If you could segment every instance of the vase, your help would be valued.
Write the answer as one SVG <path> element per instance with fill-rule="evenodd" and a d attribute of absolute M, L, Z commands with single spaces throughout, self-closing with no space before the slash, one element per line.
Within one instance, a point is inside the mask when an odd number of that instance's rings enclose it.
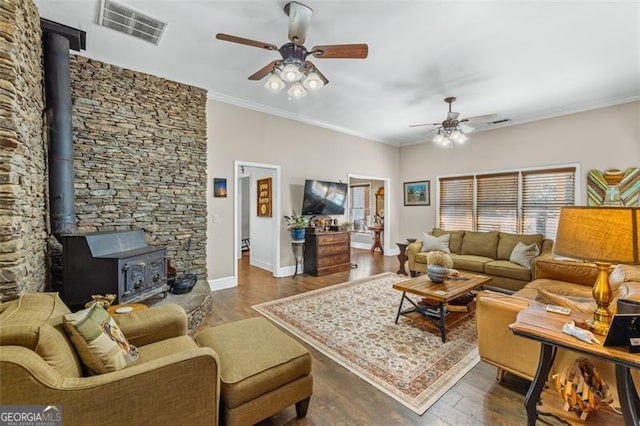
<path fill-rule="evenodd" d="M 443 266 L 435 265 L 427 265 L 427 274 L 431 281 L 435 283 L 440 283 L 444 282 L 447 278 L 449 273 L 449 269 Z"/>
<path fill-rule="evenodd" d="M 305 238 L 305 228 L 292 228 L 291 231 L 291 235 L 293 240 L 296 241 L 304 240 Z"/>

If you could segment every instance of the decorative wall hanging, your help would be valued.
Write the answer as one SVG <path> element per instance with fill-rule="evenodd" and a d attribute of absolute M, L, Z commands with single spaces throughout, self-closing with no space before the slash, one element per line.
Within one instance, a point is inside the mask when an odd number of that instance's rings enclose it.
<path fill-rule="evenodd" d="M 213 188 L 214 197 L 216 198 L 223 197 L 227 197 L 227 179 L 225 178 L 214 178 Z"/>
<path fill-rule="evenodd" d="M 257 181 L 257 217 L 272 217 L 272 180 L 269 176 L 269 178 L 259 179 Z"/>
<path fill-rule="evenodd" d="M 430 206 L 430 180 L 424 181 L 404 182 L 404 206 Z"/>
<path fill-rule="evenodd" d="M 587 204 L 590 206 L 599 206 L 603 205 L 612 206 L 640 207 L 640 168 L 630 168 L 624 171 L 617 169 L 611 169 L 603 172 L 599 170 L 592 170 L 588 172 L 587 179 Z"/>

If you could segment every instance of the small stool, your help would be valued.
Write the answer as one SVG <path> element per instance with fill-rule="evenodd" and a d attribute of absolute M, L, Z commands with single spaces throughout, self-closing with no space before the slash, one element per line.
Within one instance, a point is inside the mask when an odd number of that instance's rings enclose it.
<path fill-rule="evenodd" d="M 210 347 L 217 353 L 220 361 L 221 394 L 220 409 L 224 425 L 243 425 L 254 424 L 275 414 L 295 403 L 297 418 L 305 418 L 312 391 L 311 356 L 305 347 L 270 323 L 265 318 L 257 317 L 208 328 L 197 334 L 194 338 L 201 347 Z"/>

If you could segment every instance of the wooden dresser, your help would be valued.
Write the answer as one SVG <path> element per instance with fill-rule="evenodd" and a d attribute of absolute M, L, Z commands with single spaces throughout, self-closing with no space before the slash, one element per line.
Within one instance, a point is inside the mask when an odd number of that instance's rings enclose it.
<path fill-rule="evenodd" d="M 304 273 L 319 276 L 325 275 L 350 269 L 350 233 L 347 231 L 337 231 L 333 232 L 329 231 L 315 234 L 307 232 L 305 236 L 304 267 Z"/>

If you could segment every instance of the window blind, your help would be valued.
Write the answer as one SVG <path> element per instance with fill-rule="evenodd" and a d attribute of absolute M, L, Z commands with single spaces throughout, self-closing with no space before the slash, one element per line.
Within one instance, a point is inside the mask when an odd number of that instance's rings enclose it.
<path fill-rule="evenodd" d="M 473 176 L 463 176 L 465 177 L 445 178 L 439 179 L 439 226 L 444 229 L 457 230 L 474 230 L 473 215 Z"/>
<path fill-rule="evenodd" d="M 555 239 L 561 206 L 575 205 L 575 168 L 558 169 L 529 171 L 523 171 L 522 184 L 523 188 L 522 203 L 522 233 L 542 233 L 548 238 Z"/>
<path fill-rule="evenodd" d="M 510 172 L 512 173 L 490 174 L 477 176 L 477 194 L 476 231 L 494 231 L 518 233 L 518 172 Z"/>

